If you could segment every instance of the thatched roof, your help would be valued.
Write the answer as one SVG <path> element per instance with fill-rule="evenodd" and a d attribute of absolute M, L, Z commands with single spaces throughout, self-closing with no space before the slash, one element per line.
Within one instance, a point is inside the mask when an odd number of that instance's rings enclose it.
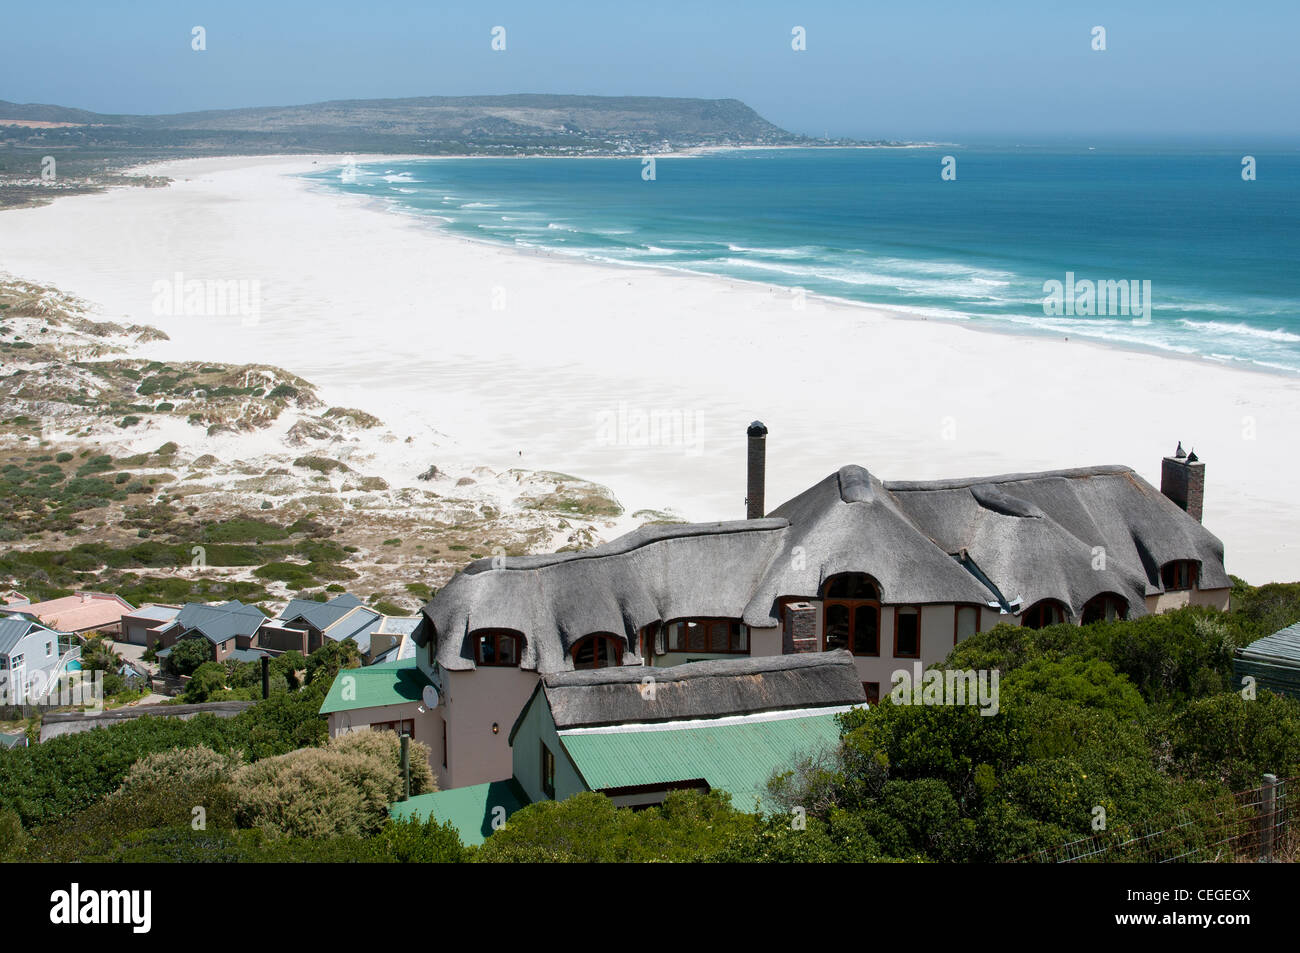
<path fill-rule="evenodd" d="M 471 634 L 484 628 L 508 628 L 526 635 L 521 666 L 547 673 L 571 668 L 568 651 L 581 637 L 602 631 L 623 642 L 625 655 L 636 657 L 636 632 L 652 622 L 692 616 L 742 617 L 756 583 L 780 552 L 787 525 L 784 520 L 753 520 L 716 523 L 644 526 L 612 542 L 582 552 L 505 559 L 503 568 L 493 568 L 492 558 L 472 562 L 427 604 L 423 611 L 438 633 L 438 661 L 445 669 L 471 669 L 474 655 Z M 413 635 L 421 645 L 427 637 L 424 626 Z"/>
<path fill-rule="evenodd" d="M 543 693 L 557 729 L 718 718 L 729 716 L 866 704 L 866 697 L 851 655 L 845 650 L 830 652 L 706 661 L 664 668 L 631 666 L 553 673 L 543 677 L 536 692 Z"/>
<path fill-rule="evenodd" d="M 638 662 L 637 632 L 648 623 L 688 617 L 735 617 L 756 628 L 777 625 L 776 605 L 780 596 L 817 597 L 827 577 L 843 572 L 864 572 L 879 581 L 883 602 L 897 604 L 973 603 L 1030 606 L 1046 597 L 1062 601 L 1076 621 L 1086 601 L 1104 592 L 1127 600 L 1130 617 L 1145 614 L 1145 595 L 1161 592 L 1160 566 L 1175 559 L 1198 562 L 1202 589 L 1229 588 L 1221 542 L 1192 517 L 1127 467 L 1112 466 L 930 482 L 882 482 L 859 466 L 845 466 L 759 520 L 646 527 L 584 552 L 476 561 L 455 577 L 423 610 L 438 638 L 438 662 L 448 670 L 473 668 L 473 633 L 484 628 L 508 628 L 525 634 L 522 667 L 548 673 L 570 669 L 569 649 L 579 638 L 601 631 L 622 641 L 626 661 Z M 422 645 L 430 634 L 423 625 L 414 637 Z"/>

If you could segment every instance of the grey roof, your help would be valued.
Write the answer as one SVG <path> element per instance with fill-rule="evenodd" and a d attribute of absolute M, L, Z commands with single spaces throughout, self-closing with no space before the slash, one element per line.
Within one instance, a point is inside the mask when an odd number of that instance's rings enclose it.
<path fill-rule="evenodd" d="M 323 631 L 362 604 L 361 600 L 351 594 L 343 593 L 326 602 L 321 602 L 305 599 L 292 599 L 277 617 L 277 621 L 285 622 L 302 619 L 319 630 Z"/>
<path fill-rule="evenodd" d="M 624 642 L 624 652 L 635 654 L 635 632 L 651 622 L 691 616 L 741 617 L 751 599 L 755 582 L 780 553 L 787 522 L 767 519 L 716 523 L 643 526 L 611 542 L 582 552 L 506 558 L 503 568 L 493 568 L 493 559 L 477 560 L 452 579 L 423 610 L 438 633 L 438 663 L 449 670 L 474 668 L 471 633 L 484 628 L 507 628 L 526 633 L 521 666 L 547 673 L 572 667 L 567 655 L 575 641 L 594 632 L 608 632 Z M 412 636 L 423 645 L 428 627 L 419 627 Z"/>
<path fill-rule="evenodd" d="M 270 653 L 256 649 L 240 649 L 238 648 L 233 650 L 226 656 L 225 661 L 232 661 L 244 663 L 256 661 L 264 657 L 270 657 Z"/>
<path fill-rule="evenodd" d="M 200 603 L 186 603 L 174 620 L 188 632 L 196 631 L 214 643 L 222 643 L 236 636 L 251 636 L 266 619 L 262 612 L 254 606 L 246 605 L 236 600 L 232 600 L 216 606 Z"/>
<path fill-rule="evenodd" d="M 16 734 L 0 733 L 0 748 L 10 749 L 28 746 L 28 740 L 26 734 Z"/>
<path fill-rule="evenodd" d="M 1300 622 L 1282 629 L 1268 636 L 1258 639 L 1246 646 L 1236 650 L 1234 654 L 1239 658 L 1283 663 L 1293 665 L 1300 665 Z"/>
<path fill-rule="evenodd" d="M 864 704 L 867 700 L 851 654 L 843 649 L 831 652 L 704 661 L 663 668 L 629 666 L 545 674 L 536 691 L 543 692 L 557 729 L 697 719 Z"/>
<path fill-rule="evenodd" d="M 408 635 L 415 631 L 421 620 L 420 616 L 405 617 L 385 616 L 381 626 L 377 631 L 386 634 L 397 634 Z"/>
<path fill-rule="evenodd" d="M 645 526 L 607 544 L 583 552 L 507 558 L 496 568 L 490 558 L 471 563 L 423 608 L 438 638 L 437 661 L 449 670 L 473 668 L 473 633 L 482 628 L 505 628 L 525 633 L 522 666 L 547 673 L 570 669 L 569 649 L 580 637 L 601 631 L 622 640 L 626 661 L 638 662 L 636 633 L 648 623 L 687 617 L 735 617 L 754 627 L 776 626 L 779 597 L 817 597 L 828 577 L 843 572 L 864 572 L 879 581 L 882 601 L 893 604 L 1008 603 L 1019 598 L 1022 608 L 1048 598 L 1061 600 L 1076 620 L 1091 597 L 1112 592 L 1127 601 L 1130 617 L 1146 614 L 1145 595 L 1161 592 L 1160 567 L 1175 558 L 1197 561 L 1201 589 L 1230 588 L 1220 540 L 1128 467 L 1109 466 L 929 482 L 882 482 L 859 466 L 845 466 L 773 511 L 767 519 L 717 523 Z M 428 626 L 412 635 L 421 645 L 431 636 Z M 1105 568 L 1093 568 L 1099 552 L 1105 552 Z"/>
<path fill-rule="evenodd" d="M 158 621 L 167 621 L 176 617 L 181 611 L 180 607 L 157 604 L 146 604 L 131 612 L 125 614 L 123 618 L 140 619 L 146 619 Z"/>
<path fill-rule="evenodd" d="M 33 628 L 45 628 L 38 623 L 20 616 L 0 618 L 0 655 L 6 655 L 10 652 L 30 633 Z"/>

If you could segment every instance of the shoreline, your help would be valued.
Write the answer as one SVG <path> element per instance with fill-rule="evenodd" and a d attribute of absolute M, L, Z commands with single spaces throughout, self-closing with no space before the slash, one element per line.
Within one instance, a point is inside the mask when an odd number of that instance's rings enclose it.
<path fill-rule="evenodd" d="M 738 282 L 767 293 L 790 294 L 797 287 L 686 268 L 673 268 L 666 264 L 603 260 L 587 256 L 567 255 L 552 248 L 524 245 L 478 235 L 460 234 L 447 228 L 436 216 L 404 211 L 392 196 L 362 195 L 336 190 L 310 182 L 307 191 L 330 198 L 342 197 L 360 199 L 360 209 L 408 218 L 454 241 L 471 242 L 500 250 L 562 264 L 566 263 L 586 265 L 595 268 L 629 268 L 666 277 L 699 278 L 708 281 Z M 956 317 L 921 315 L 897 306 L 856 300 L 803 289 L 805 296 L 837 307 L 856 308 L 875 316 L 886 316 L 894 320 L 950 325 L 986 334 L 1001 334 L 1013 338 L 1029 338 L 1070 343 L 1070 336 L 1027 325 L 1020 329 L 1011 321 L 998 322 L 980 320 L 980 316 Z M 1077 341 L 1081 347 L 1096 347 L 1168 360 L 1186 361 L 1196 367 L 1214 367 L 1300 381 L 1300 372 L 1237 358 L 1221 358 L 1196 351 L 1179 351 L 1136 342 L 1097 338 L 1080 334 Z M 437 156 L 436 160 L 457 159 L 490 159 L 494 156 Z M 532 159 L 561 159 L 565 156 L 528 156 Z M 594 160 L 618 156 L 589 156 Z M 416 159 L 435 159 L 428 155 Z"/>
<path fill-rule="evenodd" d="M 306 190 L 325 197 L 357 198 L 363 209 L 407 218 L 452 240 L 464 241 L 557 263 L 573 263 L 611 269 L 633 269 L 663 276 L 741 283 L 769 293 L 791 293 L 795 287 L 753 279 L 674 267 L 661 263 L 635 263 L 572 255 L 538 245 L 522 245 L 479 235 L 462 234 L 452 231 L 434 214 L 427 215 L 403 210 L 392 196 L 367 196 L 344 192 L 308 181 Z M 862 301 L 805 289 L 804 297 L 840 307 L 862 310 L 875 316 L 886 316 L 895 320 L 950 325 L 982 333 L 1071 343 L 1070 336 L 1031 326 L 1017 327 L 1010 321 L 985 321 L 975 314 L 965 318 L 920 315 L 895 305 Z M 1080 346 L 1133 353 L 1162 359 L 1186 362 L 1197 367 L 1209 366 L 1291 380 L 1300 380 L 1300 372 L 1238 358 L 1162 348 L 1149 344 L 1079 335 L 1077 341 Z M 364 160 L 371 163 L 393 158 L 423 161 L 440 161 L 456 159 L 527 158 L 545 159 L 568 158 L 613 159 L 633 158 L 616 156 L 570 157 L 542 156 L 520 157 L 461 156 L 383 156 Z M 732 151 L 732 147 L 710 147 L 712 151 Z M 689 158 L 690 154 L 682 153 L 665 157 Z M 762 149 L 770 147 L 733 147 L 738 149 Z M 307 173 L 296 173 L 293 177 L 303 179 Z"/>
<path fill-rule="evenodd" d="M 330 403 L 363 408 L 415 439 L 425 466 L 454 455 L 479 465 L 563 471 L 609 487 L 630 513 L 667 510 L 696 521 L 741 517 L 744 426 L 757 417 L 769 424 L 768 510 L 846 463 L 858 462 L 885 480 L 929 479 L 1122 462 L 1158 486 L 1160 458 L 1180 439 L 1207 462 L 1206 525 L 1225 542 L 1228 569 L 1254 583 L 1300 578 L 1300 524 L 1285 476 L 1300 460 L 1288 439 L 1300 424 L 1300 382 L 1282 372 L 1228 365 L 1210 359 L 925 317 L 807 293 L 806 309 L 792 318 L 788 288 L 750 280 L 604 262 L 456 235 L 397 209 L 366 207 L 367 198 L 315 188 L 300 175 L 344 156 L 184 159 L 134 168 L 175 170 L 173 185 L 161 190 L 123 189 L 0 215 L 0 249 L 8 271 L 85 298 L 99 308 L 98 318 L 155 325 L 174 339 L 148 349 L 162 357 L 258 360 L 279 365 L 313 382 Z M 258 328 L 150 314 L 149 284 L 176 271 L 218 279 L 260 279 L 265 308 Z M 667 437 L 633 433 L 638 416 L 675 425 Z M 490 307 L 495 286 L 509 290 L 509 307 Z M 1243 434 L 1247 417 L 1260 439 Z"/>

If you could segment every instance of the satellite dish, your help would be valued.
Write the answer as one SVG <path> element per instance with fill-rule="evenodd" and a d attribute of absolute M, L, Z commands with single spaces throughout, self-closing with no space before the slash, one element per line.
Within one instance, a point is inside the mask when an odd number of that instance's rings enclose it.
<path fill-rule="evenodd" d="M 436 688 L 432 685 L 428 685 L 423 689 L 422 698 L 424 703 L 427 708 L 432 709 L 436 708 L 440 702 L 439 694 Z"/>

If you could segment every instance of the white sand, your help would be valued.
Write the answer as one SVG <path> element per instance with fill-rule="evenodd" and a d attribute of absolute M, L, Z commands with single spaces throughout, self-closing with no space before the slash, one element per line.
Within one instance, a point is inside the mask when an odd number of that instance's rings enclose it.
<path fill-rule="evenodd" d="M 401 434 L 413 434 L 410 476 L 434 462 L 556 469 L 607 484 L 630 511 L 669 508 L 692 520 L 740 518 L 744 514 L 745 426 L 756 417 L 768 424 L 768 510 L 845 463 L 858 463 L 887 479 L 927 479 L 1122 462 L 1158 485 L 1160 460 L 1181 439 L 1207 463 L 1205 524 L 1225 542 L 1228 569 L 1254 582 L 1300 579 L 1300 510 L 1293 503 L 1300 452 L 1300 380 L 1071 341 L 988 332 L 812 298 L 798 311 L 788 290 L 755 284 L 577 262 L 470 242 L 355 198 L 313 190 L 290 174 L 318 168 L 310 158 L 188 160 L 148 169 L 177 179 L 173 186 L 58 199 L 51 207 L 0 212 L 0 270 L 55 286 L 101 305 L 101 317 L 156 324 L 172 338 L 148 351 L 163 358 L 275 363 L 316 383 L 327 402 L 366 409 Z M 152 286 L 177 272 L 189 279 L 260 281 L 261 321 L 246 327 L 238 317 L 155 317 Z M 639 413 L 684 423 L 667 445 L 647 446 L 634 428 Z"/>

